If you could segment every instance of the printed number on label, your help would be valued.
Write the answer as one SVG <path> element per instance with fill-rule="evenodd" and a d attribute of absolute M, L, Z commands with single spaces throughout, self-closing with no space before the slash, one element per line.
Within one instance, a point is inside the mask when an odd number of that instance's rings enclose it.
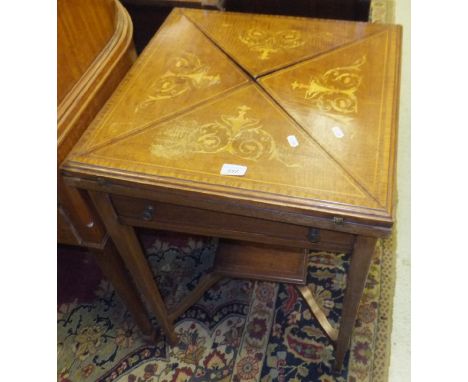
<path fill-rule="evenodd" d="M 238 176 L 242 176 L 246 173 L 247 167 L 245 166 L 230 164 L 223 164 L 223 165 L 220 172 L 221 175 Z"/>

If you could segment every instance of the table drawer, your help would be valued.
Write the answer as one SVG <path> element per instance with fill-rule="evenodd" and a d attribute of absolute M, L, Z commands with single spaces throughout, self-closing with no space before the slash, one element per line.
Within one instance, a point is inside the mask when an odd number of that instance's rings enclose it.
<path fill-rule="evenodd" d="M 112 195 L 112 202 L 121 222 L 129 225 L 188 233 L 202 235 L 215 236 L 239 240 L 244 240 L 262 243 L 282 245 L 320 250 L 337 251 L 351 251 L 354 240 L 354 235 L 309 227 L 237 215 L 214 211 L 122 196 Z"/>

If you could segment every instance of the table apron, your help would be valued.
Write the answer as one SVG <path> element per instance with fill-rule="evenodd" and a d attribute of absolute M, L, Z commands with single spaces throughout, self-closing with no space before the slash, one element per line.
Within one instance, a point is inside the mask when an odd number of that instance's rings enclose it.
<path fill-rule="evenodd" d="M 302 213 L 287 207 L 278 209 L 265 207 L 254 201 L 232 201 L 212 195 L 199 195 L 179 190 L 168 190 L 162 187 L 154 190 L 133 187 L 104 180 L 102 182 L 68 175 L 64 177 L 66 183 L 75 187 L 91 191 L 105 192 L 111 195 L 116 195 L 167 203 L 183 206 L 199 208 L 206 210 L 221 211 L 241 216 L 260 218 L 266 220 L 320 228 L 336 232 L 377 237 L 388 237 L 392 231 L 391 227 L 356 222 L 345 218 L 342 224 L 336 224 L 333 218 L 325 214 L 321 216 Z"/>
<path fill-rule="evenodd" d="M 350 252 L 353 246 L 355 235 L 310 227 L 226 213 L 147 200 L 114 195 L 111 195 L 112 204 L 121 223 L 127 225 L 209 236 L 268 244 L 327 251 L 344 252 Z"/>

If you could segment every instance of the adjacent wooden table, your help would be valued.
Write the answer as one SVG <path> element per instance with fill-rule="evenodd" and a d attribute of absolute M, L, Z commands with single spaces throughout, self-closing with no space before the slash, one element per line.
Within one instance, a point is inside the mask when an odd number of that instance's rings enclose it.
<path fill-rule="evenodd" d="M 72 149 L 95 116 L 105 103 L 136 59 L 136 55 L 132 40 L 133 30 L 130 17 L 123 6 L 116 0 L 58 0 L 57 6 L 57 161 L 59 166 Z M 112 284 L 118 294 L 122 298 L 145 338 L 151 341 L 155 340 L 157 333 L 153 327 L 137 291 L 123 263 L 92 205 L 83 194 L 76 189 L 65 185 L 59 173 L 58 179 L 57 242 L 63 244 L 83 247 L 93 254 L 104 275 Z"/>
<path fill-rule="evenodd" d="M 390 235 L 393 222 L 395 155 L 401 28 L 397 26 L 286 17 L 175 9 L 154 37 L 127 76 L 69 156 L 62 169 L 68 184 L 87 191 L 140 290 L 147 299 L 171 343 L 177 342 L 173 321 L 221 277 L 241 277 L 295 283 L 324 330 L 336 346 L 336 368 L 341 368 L 348 346 L 377 238 Z M 135 234 L 133 227 L 145 227 L 222 237 L 213 271 L 202 280 L 196 290 L 176 307 L 166 308 Z M 351 258 L 340 328 L 331 326 L 306 284 L 306 259 L 310 249 L 350 252 Z M 221 168 L 235 164 L 227 169 L 230 175 L 222 175 Z"/>

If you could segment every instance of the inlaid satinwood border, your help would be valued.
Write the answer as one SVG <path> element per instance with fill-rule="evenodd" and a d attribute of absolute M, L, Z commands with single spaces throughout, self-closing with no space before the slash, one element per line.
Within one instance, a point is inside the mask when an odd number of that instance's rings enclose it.
<path fill-rule="evenodd" d="M 382 79 L 381 91 L 379 107 L 379 118 L 377 138 L 378 144 L 378 150 L 375 150 L 375 162 L 377 163 L 372 174 L 371 184 L 377 185 L 376 192 L 380 192 L 379 186 L 378 173 L 381 162 L 385 159 L 378 156 L 383 152 L 383 146 L 386 143 L 382 136 L 384 129 L 384 120 L 383 116 L 397 109 L 396 105 L 387 105 L 384 109 L 384 104 L 390 101 L 384 97 L 385 92 L 388 88 L 386 86 L 389 80 L 388 76 L 384 75 Z M 395 38 L 390 46 L 390 35 L 393 31 L 389 28 L 385 30 L 368 36 L 360 40 L 349 43 L 333 49 L 333 53 L 349 49 L 350 47 L 359 45 L 366 41 L 385 35 L 385 44 L 383 62 L 383 72 L 387 74 L 389 51 L 392 49 L 398 49 L 398 40 Z M 266 92 L 274 97 L 277 93 L 261 80 L 283 75 L 285 73 L 296 70 L 301 67 L 305 66 L 326 55 L 326 53 L 318 55 L 311 59 L 294 64 L 270 74 L 260 77 L 257 82 Z M 391 149 L 388 157 L 387 176 L 389 180 L 389 185 L 386 195 L 384 204 L 379 202 L 382 208 L 388 209 L 391 205 L 393 194 L 391 184 L 394 170 L 392 166 L 394 154 Z M 388 143 L 390 149 L 394 144 L 396 131 L 395 127 L 395 115 L 394 112 L 389 118 L 391 126 L 390 131 L 391 132 Z M 396 67 L 394 72 L 397 84 L 399 82 L 398 59 L 395 62 Z M 377 196 L 373 195 L 365 185 L 357 179 L 363 188 L 377 201 Z M 342 162 L 330 153 L 329 154 L 349 173 Z M 394 88 L 394 94 L 398 95 L 399 87 Z M 295 118 L 285 110 L 292 119 L 296 119 Z M 397 98 L 398 97 L 394 97 L 393 104 Z M 296 122 L 301 125 L 299 121 Z"/>
<path fill-rule="evenodd" d="M 149 129 L 153 127 L 157 124 L 164 123 L 170 120 L 190 112 L 207 103 L 216 101 L 220 97 L 225 97 L 230 93 L 249 84 L 251 82 L 247 81 L 220 92 L 213 96 L 208 97 L 204 100 L 190 106 L 178 110 L 159 119 L 150 121 L 138 127 L 134 128 L 123 134 L 91 147 L 86 147 L 81 150 L 77 150 L 77 155 L 85 156 L 94 152 L 102 148 L 113 144 Z M 109 104 L 115 105 L 111 101 Z M 122 101 L 118 103 L 124 102 Z"/>
<path fill-rule="evenodd" d="M 113 144 L 127 138 L 151 128 L 155 125 L 171 119 L 175 117 L 186 113 L 199 107 L 216 100 L 218 98 L 209 98 L 193 106 L 180 111 L 155 122 L 151 122 L 141 127 L 142 128 L 133 129 L 126 134 L 123 134 L 116 138 L 106 144 Z M 348 178 L 353 179 L 354 183 L 359 185 L 359 188 L 373 200 L 380 207 L 384 208 L 386 207 L 381 205 L 372 193 L 365 187 L 335 158 L 325 150 L 323 151 L 334 161 L 340 165 L 342 172 L 344 172 Z M 297 127 L 309 137 L 313 140 L 315 144 L 320 145 L 294 118 L 278 104 L 278 103 L 274 98 L 269 100 L 276 104 L 287 115 L 290 120 L 294 121 Z M 362 41 L 387 32 L 387 29 L 382 32 L 374 33 L 363 39 L 349 43 L 347 43 L 330 51 L 334 52 L 342 49 L 346 49 L 350 46 L 362 43 Z M 286 68 L 269 75 L 269 76 L 273 76 L 309 63 L 312 59 L 306 61 L 302 61 L 293 65 L 290 65 Z M 257 81 L 248 81 L 263 89 L 267 94 L 271 93 Z M 226 96 L 244 85 L 240 85 L 232 89 L 227 90 L 222 93 Z M 85 153 L 89 154 L 106 145 L 98 146 Z M 374 177 L 373 182 L 375 182 L 375 178 L 378 167 L 377 165 L 374 170 Z M 383 96 L 381 99 L 380 109 L 382 109 Z M 379 144 L 382 145 L 382 141 L 379 134 Z M 315 56 L 317 57 L 325 55 L 327 54 L 325 53 Z M 214 44 L 220 51 L 222 48 Z M 378 152 L 376 152 L 376 158 L 378 158 Z M 211 37 L 204 35 L 209 39 Z M 268 76 L 262 76 L 260 79 Z M 205 33 L 201 30 L 200 30 L 203 34 Z M 380 125 L 382 122 L 380 118 Z"/>
<path fill-rule="evenodd" d="M 355 209 L 357 216 L 381 216 L 376 219 L 391 222 L 391 211 L 379 207 L 375 208 L 353 206 L 349 204 L 337 202 L 326 202 L 318 199 L 313 201 L 313 204 L 317 202 L 316 206 L 319 211 L 322 207 L 329 212 L 330 208 L 334 211 L 336 206 L 338 211 L 345 207 L 345 210 L 349 212 Z M 168 120 L 176 116 L 181 115 L 212 101 L 220 95 L 218 93 L 217 95 L 203 101 L 186 109 L 178 111 L 172 114 L 167 116 L 162 120 L 156 122 L 158 124 Z M 237 62 L 233 60 L 231 56 L 225 52 L 225 51 L 191 20 L 188 16 L 187 18 L 218 50 L 230 59 L 230 62 L 235 64 L 238 68 L 238 70 L 242 72 L 246 75 L 245 71 L 241 68 Z M 149 122 L 149 123 L 131 131 L 124 136 L 120 136 L 111 142 L 105 142 L 101 147 L 105 146 L 108 144 L 113 144 L 132 135 L 137 134 L 153 126 L 155 122 Z M 223 92 L 225 95 L 229 93 L 245 86 L 249 83 L 253 83 L 255 87 L 259 87 L 264 92 L 263 88 L 255 81 L 253 81 L 248 75 L 246 82 L 238 85 L 234 88 L 228 89 Z M 342 49 L 353 44 L 357 44 L 363 41 L 363 39 L 355 41 L 351 41 L 337 47 L 336 46 L 328 50 L 312 56 L 313 57 L 317 57 L 338 49 Z M 324 150 L 327 156 L 331 158 L 335 164 L 339 166 L 346 177 L 354 179 L 353 184 L 362 190 L 363 190 L 362 185 L 353 178 L 329 153 Z M 283 113 L 287 115 L 306 136 L 313 140 L 315 144 L 319 143 L 305 131 L 284 109 L 280 108 Z M 298 65 L 311 59 L 311 57 L 307 57 L 297 62 L 279 67 L 285 69 L 292 66 Z M 78 156 L 81 154 L 86 155 L 90 155 L 99 148 L 96 145 L 96 147 L 81 153 L 77 153 L 76 159 L 79 160 Z M 106 105 L 106 111 L 102 113 L 107 115 L 119 105 L 115 104 Z M 375 202 L 377 201 L 375 199 L 365 188 L 363 192 Z M 77 162 L 73 163 L 73 158 L 71 158 L 69 169 L 76 168 Z M 268 99 L 278 107 L 280 107 L 277 102 L 266 93 Z M 175 9 L 172 15 L 181 16 L 181 10 Z M 382 32 L 376 32 L 369 35 L 365 38 L 369 38 Z M 124 82 L 127 83 L 133 78 L 129 75 Z M 88 167 L 88 165 L 84 165 L 84 167 L 89 169 L 94 168 L 94 166 Z M 258 192 L 255 190 L 250 190 L 249 192 Z M 271 16 L 274 17 L 286 17 L 284 16 Z M 197 182 L 196 178 L 195 180 L 189 182 Z M 167 23 L 170 17 L 164 22 Z M 265 194 L 262 190 L 260 194 Z M 278 195 L 274 194 L 276 199 Z M 124 90 L 128 92 L 128 88 Z M 225 188 L 225 186 L 221 186 L 221 188 Z M 391 194 L 391 190 L 389 190 L 389 194 Z M 294 199 L 302 199 L 298 198 L 294 197 Z M 135 74 L 138 76 L 139 72 Z M 122 85 L 119 89 L 122 89 Z M 211 172 L 209 175 L 212 176 Z"/>
<path fill-rule="evenodd" d="M 89 137 L 93 132 L 93 126 L 100 125 L 105 125 L 109 120 L 113 112 L 126 101 L 121 95 L 125 92 L 128 92 L 136 89 L 137 80 L 141 78 L 147 68 L 151 65 L 153 57 L 160 53 L 157 49 L 151 49 L 152 46 L 158 44 L 157 38 L 151 40 L 147 47 L 143 50 L 135 64 L 122 81 L 113 93 L 112 97 L 103 107 L 84 134 L 76 146 L 74 150 L 84 155 L 102 147 L 114 141 L 132 134 L 141 131 L 154 124 L 174 117 L 196 107 L 206 101 L 222 96 L 229 91 L 245 84 L 251 82 L 250 76 L 246 73 L 227 55 L 215 45 L 213 47 L 232 65 L 232 69 L 236 71 L 245 80 L 238 84 L 210 96 L 187 107 L 183 107 L 168 114 L 161 118 L 157 118 L 142 125 L 133 127 L 127 132 L 93 145 L 88 145 Z M 189 18 L 185 16 L 180 8 L 174 8 L 162 24 L 158 33 L 164 33 L 165 26 L 177 22 L 177 18 L 183 18 L 198 30 L 203 37 L 207 38 L 205 34 L 194 25 Z M 208 39 L 208 42 L 212 41 Z"/>
<path fill-rule="evenodd" d="M 320 200 L 310 196 L 311 191 L 317 194 L 321 192 L 354 198 L 357 205 L 356 198 L 361 199 L 360 206 L 375 211 L 381 210 L 379 203 L 341 166 L 327 151 L 322 149 L 315 139 L 308 134 L 283 108 L 278 105 L 276 101 L 257 84 L 253 83 L 244 85 L 230 91 L 226 95 L 241 91 L 250 86 L 255 88 L 264 98 L 282 117 L 286 119 L 296 128 L 296 132 L 301 135 L 298 140 L 304 139 L 310 141 L 334 166 L 348 181 L 355 189 L 360 191 L 360 193 L 352 194 L 348 192 L 344 193 L 333 190 L 326 190 L 319 188 L 307 187 L 281 183 L 268 182 L 254 179 L 228 179 L 224 176 L 210 172 L 195 170 L 183 170 L 179 168 L 144 162 L 140 162 L 133 160 L 118 159 L 100 155 L 94 150 L 82 156 L 78 154 L 72 159 L 79 160 L 95 167 L 98 165 L 93 164 L 91 159 L 94 158 L 100 161 L 102 165 L 116 163 L 127 164 L 132 163 L 141 170 L 143 167 L 152 168 L 169 169 L 173 172 L 165 175 L 151 175 L 160 177 L 179 179 L 177 174 L 185 173 L 183 180 L 200 183 L 211 184 L 210 179 L 217 179 L 216 186 L 227 187 L 230 189 L 236 189 L 241 188 L 248 192 L 263 193 L 268 193 L 274 195 L 285 195 L 288 197 Z M 133 131 L 125 138 L 122 137 L 106 146 L 114 145 L 130 137 L 162 124 L 164 122 L 158 122 L 138 132 Z M 192 110 L 204 108 L 219 100 L 217 99 L 211 99 L 193 108 Z M 257 184 L 256 189 L 251 189 L 245 188 L 247 181 Z M 351 205 L 343 202 L 330 202 L 326 202 L 335 205 Z M 297 190 L 294 195 L 287 191 L 288 188 Z M 282 187 L 273 191 L 271 186 Z M 308 189 L 310 193 L 303 192 Z M 128 169 L 124 171 L 128 174 Z M 363 203 L 366 199 L 368 203 Z"/>
<path fill-rule="evenodd" d="M 254 83 L 259 85 L 269 94 L 268 89 L 262 85 L 259 81 L 263 78 L 276 75 L 282 72 L 300 65 L 305 64 L 329 53 L 339 50 L 344 50 L 355 45 L 359 45 L 364 41 L 380 35 L 386 33 L 385 64 L 384 70 L 386 70 L 388 53 L 389 35 L 392 26 L 381 24 L 371 26 L 379 26 L 379 28 L 363 37 L 356 40 L 353 40 L 320 52 L 317 54 L 312 54 L 287 64 L 277 66 L 256 76 L 248 75 L 253 79 Z M 196 10 L 183 10 L 187 17 L 208 39 L 228 56 L 235 63 L 240 67 L 242 66 L 236 61 L 234 57 L 222 47 L 220 42 L 209 34 L 190 17 L 190 12 L 200 12 Z M 392 204 L 393 192 L 390 182 L 388 187 L 384 204 L 380 203 L 377 197 L 372 194 L 365 186 L 361 185 L 372 198 L 383 208 L 391 212 L 393 208 Z M 256 17 L 273 18 L 285 18 L 312 21 L 315 19 L 306 19 L 294 16 L 272 15 L 256 15 Z M 379 150 L 376 150 L 376 157 L 378 157 L 381 148 L 384 143 L 381 137 L 382 118 L 379 119 Z M 389 158 L 388 179 L 392 182 L 393 176 L 391 163 L 393 159 L 393 152 L 391 152 Z M 372 184 L 376 184 L 375 180 L 379 166 L 377 165 L 374 169 Z M 393 145 L 395 132 L 391 128 L 390 146 Z M 379 109 L 382 110 L 385 99 L 381 96 Z M 385 90 L 386 76 L 383 77 L 382 93 Z M 331 23 L 342 22 L 334 20 L 319 20 Z M 343 170 L 354 178 L 345 167 Z M 348 21 L 346 22 L 355 25 L 357 22 Z M 242 13 L 231 12 L 229 13 L 242 15 Z M 286 112 L 290 118 L 295 119 L 290 114 Z M 369 26 L 368 22 L 361 24 Z M 242 69 L 248 73 L 247 69 L 243 68 Z M 397 71 L 397 79 L 400 77 Z M 383 114 L 381 110 L 380 116 Z M 332 156 L 335 161 L 337 159 Z M 377 189 L 377 193 L 381 192 Z M 302 128 L 301 124 L 298 125 Z"/>
<path fill-rule="evenodd" d="M 119 169 L 111 169 L 96 165 L 69 160 L 63 169 L 68 184 L 74 187 L 108 191 L 112 189 L 113 193 L 152 200 L 166 201 L 166 197 L 160 198 L 159 192 L 168 193 L 201 193 L 208 199 L 200 206 L 198 198 L 195 204 L 191 202 L 186 205 L 209 209 L 208 205 L 213 204 L 219 198 L 236 201 L 235 208 L 239 214 L 247 216 L 257 216 L 257 210 L 269 214 L 263 218 L 270 220 L 284 220 L 293 224 L 306 225 L 313 225 L 320 228 L 336 230 L 342 232 L 357 233 L 380 237 L 390 235 L 393 222 L 392 217 L 384 210 L 310 198 L 291 197 L 265 192 L 253 192 L 235 187 L 223 186 L 186 179 L 180 179 L 155 175 L 147 175 Z M 346 224 L 338 226 L 329 220 L 330 216 L 343 215 L 346 210 Z M 131 185 L 138 182 L 138 189 Z M 107 184 L 106 178 L 112 182 Z M 154 186 L 159 191 L 155 193 Z M 184 198 L 186 202 L 191 199 Z M 105 181 L 101 186 L 100 181 Z M 247 209 L 244 203 L 248 203 Z"/>

